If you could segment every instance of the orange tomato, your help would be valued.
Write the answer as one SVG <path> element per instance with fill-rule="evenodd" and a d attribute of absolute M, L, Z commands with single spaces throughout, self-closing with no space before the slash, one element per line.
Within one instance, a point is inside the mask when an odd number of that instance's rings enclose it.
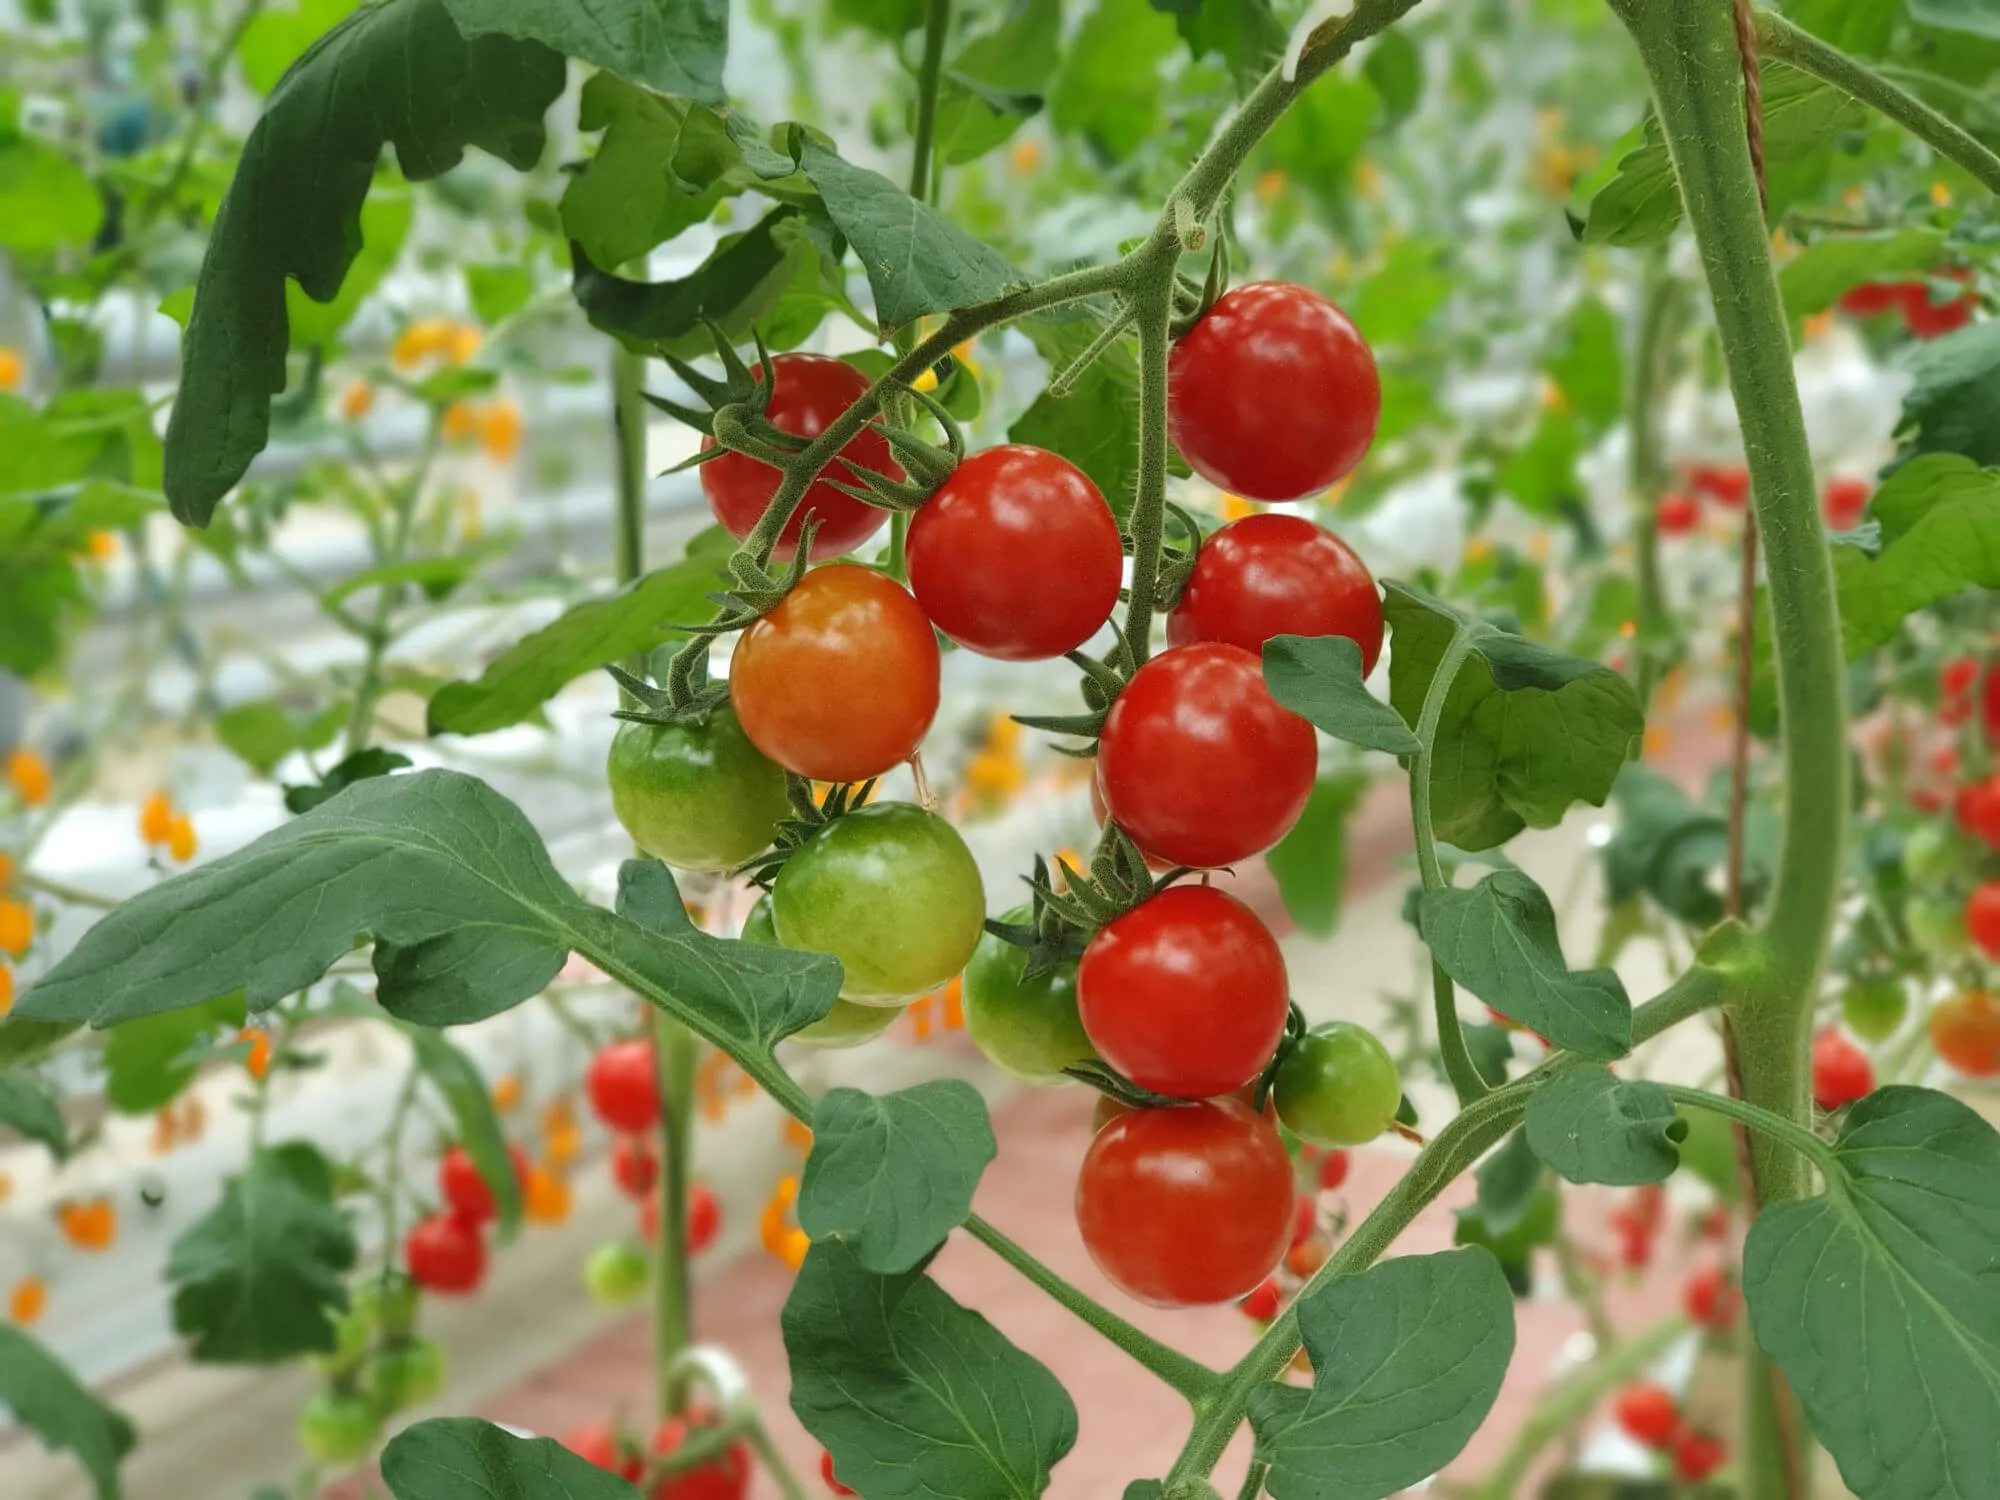
<path fill-rule="evenodd" d="M 79 1249 L 95 1253 L 109 1248 L 116 1238 L 117 1218 L 115 1207 L 108 1198 L 100 1196 L 86 1203 L 65 1202 L 57 1208 L 58 1223 L 66 1238 Z"/>
<path fill-rule="evenodd" d="M 25 1326 L 36 1322 L 45 1310 L 47 1301 L 47 1285 L 38 1277 L 28 1276 L 15 1283 L 10 1295 L 9 1316 L 14 1323 Z"/>
<path fill-rule="evenodd" d="M 1973 990 L 1939 1003 L 1931 1013 L 1930 1028 L 1933 1045 L 1940 1058 L 1956 1071 L 1969 1077 L 1990 1077 L 2000 1073 L 2000 1002 L 1989 992 Z"/>
<path fill-rule="evenodd" d="M 272 1050 L 272 1043 L 268 1032 L 261 1027 L 251 1027 L 238 1031 L 236 1040 L 250 1042 L 250 1051 L 245 1063 L 246 1068 L 253 1078 L 261 1080 L 268 1074 Z"/>
<path fill-rule="evenodd" d="M 26 953 L 35 937 L 35 914 L 32 906 L 17 900 L 0 898 L 0 950 L 17 958 Z"/>
<path fill-rule="evenodd" d="M 517 456 L 522 442 L 523 422 L 519 407 L 510 399 L 503 397 L 490 405 L 479 419 L 479 439 L 489 459 L 496 463 L 508 463 Z"/>
<path fill-rule="evenodd" d="M 185 813 L 176 813 L 170 821 L 166 842 L 167 850 L 174 861 L 184 863 L 190 861 L 197 851 L 197 837 L 191 820 Z"/>
<path fill-rule="evenodd" d="M 366 416 L 372 409 L 375 403 L 375 390 L 366 380 L 356 380 L 346 387 L 340 399 L 340 413 L 347 420 L 358 420 Z"/>
<path fill-rule="evenodd" d="M 531 1168 L 524 1182 L 523 1214 L 531 1222 L 545 1224 L 561 1223 L 570 1215 L 574 1195 L 567 1181 L 547 1165 L 538 1165 Z"/>
<path fill-rule="evenodd" d="M 175 811 L 170 797 L 163 791 L 155 791 L 143 802 L 139 817 L 139 828 L 143 839 L 150 845 L 159 845 L 167 843 L 171 835 Z"/>
<path fill-rule="evenodd" d="M 495 1108 L 504 1112 L 515 1108 L 522 1098 L 523 1084 L 519 1074 L 509 1073 L 500 1077 L 492 1087 L 492 1101 Z"/>
<path fill-rule="evenodd" d="M 20 801 L 28 806 L 39 806 L 47 802 L 52 792 L 53 778 L 47 762 L 36 752 L 25 747 L 19 747 L 11 752 L 6 763 L 7 777 Z"/>

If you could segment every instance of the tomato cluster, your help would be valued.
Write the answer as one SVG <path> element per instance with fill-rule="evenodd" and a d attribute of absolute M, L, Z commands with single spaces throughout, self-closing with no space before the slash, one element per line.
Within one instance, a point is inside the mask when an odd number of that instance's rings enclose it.
<path fill-rule="evenodd" d="M 378 1439 L 382 1421 L 398 1412 L 433 1401 L 443 1389 L 446 1371 L 443 1352 L 438 1344 L 417 1334 L 418 1287 L 413 1279 L 372 1274 L 352 1287 L 348 1308 L 334 1322 L 332 1348 L 312 1357 L 312 1363 L 327 1383 L 303 1405 L 295 1425 L 301 1448 L 314 1463 L 343 1467 L 364 1457 Z"/>
<path fill-rule="evenodd" d="M 1635 1384 L 1621 1390 L 1613 1403 L 1615 1419 L 1628 1436 L 1646 1447 L 1670 1453 L 1675 1475 L 1683 1481 L 1696 1484 L 1709 1477 L 1727 1459 L 1727 1447 L 1720 1438 L 1687 1425 L 1672 1394 L 1655 1384 Z"/>
<path fill-rule="evenodd" d="M 592 1423 L 571 1432 L 562 1439 L 563 1445 L 593 1465 L 639 1485 L 704 1429 L 712 1425 L 714 1418 L 698 1407 L 684 1413 L 661 1421 L 647 1443 L 607 1422 Z M 748 1445 L 735 1441 L 715 1456 L 694 1466 L 654 1478 L 644 1493 L 647 1500 L 742 1500 L 749 1492 L 754 1465 Z"/>
<path fill-rule="evenodd" d="M 438 1175 L 440 1210 L 412 1225 L 404 1240 L 404 1263 L 411 1280 L 426 1291 L 446 1295 L 465 1295 L 476 1291 L 485 1278 L 488 1263 L 484 1232 L 498 1214 L 492 1190 L 463 1146 L 453 1145 L 440 1156 Z M 508 1147 L 515 1180 L 525 1188 L 529 1175 L 529 1163 L 518 1147 Z"/>
<path fill-rule="evenodd" d="M 1933 296 L 1932 283 L 1926 279 L 1892 282 L 1867 282 L 1853 288 L 1838 299 L 1841 310 L 1857 318 L 1872 318 L 1893 313 L 1899 315 L 1907 331 L 1916 338 L 1929 340 L 1960 329 L 1970 322 L 1978 305 L 1977 293 L 1969 289 L 1956 296 L 1940 299 Z M 1967 284 L 1973 279 L 1970 268 L 1950 266 L 1939 271 L 1938 278 Z"/>

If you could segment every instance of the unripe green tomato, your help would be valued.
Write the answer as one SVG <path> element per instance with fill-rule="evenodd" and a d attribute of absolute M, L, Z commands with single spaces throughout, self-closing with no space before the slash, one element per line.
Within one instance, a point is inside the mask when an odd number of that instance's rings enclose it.
<path fill-rule="evenodd" d="M 351 1293 L 351 1309 L 366 1319 L 371 1330 L 379 1329 L 386 1339 L 393 1341 L 409 1338 L 414 1332 L 421 1290 L 405 1272 L 396 1269 L 385 1276 L 371 1275 L 355 1284 Z"/>
<path fill-rule="evenodd" d="M 445 1360 L 440 1346 L 429 1339 L 414 1339 L 386 1346 L 367 1364 L 362 1375 L 361 1389 L 382 1417 L 429 1402 L 441 1394 L 445 1379 Z"/>
<path fill-rule="evenodd" d="M 861 1005 L 837 997 L 829 1011 L 823 1018 L 791 1034 L 787 1039 L 809 1047 L 824 1049 L 840 1049 L 860 1045 L 884 1033 L 902 1013 L 901 1007 Z M 760 897 L 746 918 L 740 935 L 742 941 L 772 946 L 779 946 L 768 897 Z"/>
<path fill-rule="evenodd" d="M 1912 937 L 1919 948 L 1936 957 L 1950 959 L 1966 953 L 1970 948 L 1970 939 L 1965 926 L 1963 903 L 1912 897 L 1905 907 L 1905 919 Z"/>
<path fill-rule="evenodd" d="M 1904 841 L 1902 860 L 1906 875 L 1915 886 L 1926 888 L 1941 885 L 1954 874 L 1962 862 L 1957 842 L 1948 829 L 1938 822 L 1926 822 L 1910 832 Z"/>
<path fill-rule="evenodd" d="M 1908 1011 L 1908 997 L 1902 981 L 1892 977 L 1879 977 L 1856 982 L 1842 996 L 1842 1015 L 1847 1025 L 1857 1036 L 1870 1043 L 1879 1043 L 1895 1033 L 1903 1023 Z"/>
<path fill-rule="evenodd" d="M 1403 1097 L 1395 1064 L 1384 1046 L 1366 1029 L 1352 1022 L 1334 1021 L 1315 1026 L 1299 1039 L 1278 1069 L 1273 1092 L 1280 1120 L 1299 1138 L 1323 1146 L 1359 1145 L 1376 1138 L 1394 1119 Z"/>
<path fill-rule="evenodd" d="M 749 742 L 728 705 L 721 705 L 700 723 L 662 724 L 623 722 L 614 737 L 606 769 L 614 811 L 640 848 L 678 868 L 707 870 L 732 868 L 770 845 L 779 822 L 790 813 L 784 771 Z"/>
<path fill-rule="evenodd" d="M 617 1306 L 632 1302 L 644 1293 L 649 1277 L 649 1266 L 645 1254 L 634 1246 L 622 1242 L 599 1246 L 586 1261 L 584 1276 L 586 1290 L 593 1301 L 605 1306 Z"/>
<path fill-rule="evenodd" d="M 300 1412 L 296 1430 L 301 1449 L 313 1463 L 330 1466 L 343 1466 L 355 1463 L 368 1453 L 378 1435 L 380 1424 L 377 1412 L 371 1401 L 356 1392 L 329 1390 L 316 1393 Z"/>
<path fill-rule="evenodd" d="M 1079 1018 L 1076 994 L 1077 966 L 1070 962 L 1028 981 L 1021 978 L 1028 954 L 1022 949 L 988 932 L 981 939 L 964 973 L 962 999 L 966 1030 L 983 1053 L 1006 1072 L 1031 1083 L 1051 1085 L 1069 1082 L 1062 1069 L 1097 1057 Z M 1026 924 L 1032 908 L 1024 905 L 1007 912 L 1002 920 L 1011 924 Z"/>
<path fill-rule="evenodd" d="M 332 1350 L 317 1352 L 309 1357 L 313 1367 L 324 1374 L 335 1377 L 351 1373 L 358 1368 L 374 1339 L 376 1324 L 372 1306 L 363 1307 L 358 1288 L 349 1309 L 333 1319 L 334 1346 Z"/>
<path fill-rule="evenodd" d="M 788 858 L 775 882 L 771 901 L 776 932 L 785 947 L 830 954 L 844 965 L 842 997 L 862 1005 L 900 1005 L 936 989 L 964 969 L 982 935 L 986 901 L 978 867 L 961 836 L 948 822 L 911 803 L 881 803 L 851 811 L 820 830 Z"/>

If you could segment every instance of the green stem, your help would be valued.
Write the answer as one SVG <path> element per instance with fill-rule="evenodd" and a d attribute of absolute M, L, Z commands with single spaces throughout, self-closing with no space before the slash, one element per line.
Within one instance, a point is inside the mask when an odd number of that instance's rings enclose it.
<path fill-rule="evenodd" d="M 264 8 L 266 0 L 247 0 L 204 63 L 190 108 L 191 117 L 169 174 L 147 195 L 136 218 L 138 228 L 149 224 L 163 206 L 170 202 L 191 171 L 196 154 L 211 122 L 213 107 L 221 88 L 223 75 L 245 32 Z M 136 244 L 138 236 L 132 232 L 127 242 Z"/>
<path fill-rule="evenodd" d="M 691 1290 L 686 1235 L 693 1128 L 693 1100 L 697 1050 L 694 1035 L 673 1016 L 662 1012 L 655 1018 L 655 1046 L 660 1105 L 660 1197 L 655 1254 L 655 1368 L 660 1374 L 655 1391 L 661 1417 L 675 1414 L 681 1394 L 665 1376 L 666 1369 L 691 1340 Z"/>
<path fill-rule="evenodd" d="M 1726 1004 L 1731 994 L 1731 978 L 1718 969 L 1699 963 L 1692 965 L 1660 994 L 1635 1008 L 1633 1015 L 1633 1043 L 1635 1047 L 1691 1017 Z"/>
<path fill-rule="evenodd" d="M 808 1500 L 809 1493 L 774 1443 L 760 1417 L 754 1414 L 739 1430 L 739 1435 L 753 1450 L 765 1471 L 775 1480 L 783 1500 Z"/>
<path fill-rule="evenodd" d="M 1269 1466 L 1266 1462 L 1253 1460 L 1246 1473 L 1238 1494 L 1237 1500 L 1256 1500 L 1262 1493 Z"/>
<path fill-rule="evenodd" d="M 1738 1122 L 1798 1155 L 1804 1161 L 1813 1162 L 1830 1171 L 1837 1170 L 1833 1148 L 1809 1129 L 1774 1112 L 1739 1099 L 1677 1084 L 1660 1084 L 1660 1088 L 1673 1100 Z"/>
<path fill-rule="evenodd" d="M 59 901 L 100 910 L 110 910 L 121 904 L 118 899 L 105 896 L 22 869 L 15 877 L 22 886 Z"/>
<path fill-rule="evenodd" d="M 1147 661 L 1164 545 L 1166 484 L 1168 455 L 1167 396 L 1168 361 L 1171 350 L 1171 301 L 1165 285 L 1137 295 L 1131 307 L 1138 334 L 1139 396 L 1138 477 L 1128 524 L 1133 544 L 1133 565 L 1124 636 L 1133 669 Z M 1172 257 L 1162 257 L 1170 269 Z"/>
<path fill-rule="evenodd" d="M 1637 685 L 1642 705 L 1649 704 L 1658 675 L 1663 645 L 1672 628 L 1659 561 L 1658 503 L 1665 481 L 1659 418 L 1660 395 L 1669 378 L 1669 361 L 1681 303 L 1681 281 L 1671 273 L 1664 247 L 1650 261 L 1628 395 L 1627 422 L 1630 446 L 1628 485 L 1636 511 L 1634 565 L 1637 600 Z"/>
<path fill-rule="evenodd" d="M 613 414 L 616 449 L 616 504 L 614 532 L 614 563 L 620 584 L 632 583 L 643 573 L 646 467 L 647 406 L 643 399 L 644 355 L 614 342 L 612 362 Z"/>
<path fill-rule="evenodd" d="M 1426 892 L 1441 890 L 1446 886 L 1438 858 L 1433 824 L 1431 780 L 1435 740 L 1448 694 L 1474 645 L 1478 627 L 1462 622 L 1456 629 L 1429 684 L 1415 732 L 1420 746 L 1409 766 L 1411 813 L 1421 879 Z M 1441 1059 L 1461 1108 L 1489 1092 L 1471 1057 L 1457 1012 L 1454 983 L 1440 964 L 1433 960 L 1431 967 L 1434 1012 Z"/>
<path fill-rule="evenodd" d="M 964 1229 L 1028 1279 L 1179 1393 L 1199 1410 L 1223 1382 L 1223 1375 L 1153 1338 L 1087 1296 L 985 1220 L 974 1216 L 966 1221 Z"/>
<path fill-rule="evenodd" d="M 1757 17 L 1758 46 L 1765 56 L 1779 59 L 1821 79 L 1899 124 L 1943 156 L 1964 169 L 1990 191 L 2000 193 L 2000 158 L 1965 130 L 1887 78 L 1774 13 L 1762 10 Z"/>
<path fill-rule="evenodd" d="M 366 632 L 363 665 L 344 741 L 343 756 L 351 755 L 366 746 L 381 694 L 383 662 L 394 633 L 391 627 L 393 612 L 403 593 L 402 586 L 386 582 L 378 586 L 375 607 Z M 391 526 L 378 561 L 378 567 L 396 567 L 407 557 L 416 510 L 437 451 L 441 428 L 441 418 L 435 410 L 430 415 L 422 446 L 410 477 L 391 491 Z"/>
<path fill-rule="evenodd" d="M 928 0 L 923 51 L 919 74 L 912 163 L 909 186 L 910 196 L 921 202 L 930 200 L 932 182 L 933 141 L 944 50 L 951 19 L 951 0 Z"/>

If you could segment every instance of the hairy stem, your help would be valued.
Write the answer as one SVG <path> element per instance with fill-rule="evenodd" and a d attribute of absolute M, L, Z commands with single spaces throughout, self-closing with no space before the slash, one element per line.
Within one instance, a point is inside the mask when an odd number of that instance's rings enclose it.
<path fill-rule="evenodd" d="M 909 195 L 920 202 L 929 200 L 931 193 L 935 121 L 945 44 L 950 24 L 952 0 L 929 0 L 924 35 L 924 45 L 919 74 L 911 173 L 909 183 Z"/>
<path fill-rule="evenodd" d="M 1660 1084 L 1660 1088 L 1676 1102 L 1721 1116 L 1740 1124 L 1794 1153 L 1804 1161 L 1831 1168 L 1834 1158 L 1832 1147 L 1806 1127 L 1773 1112 L 1742 1100 L 1682 1085 Z"/>
<path fill-rule="evenodd" d="M 1649 261 L 1628 397 L 1627 422 L 1630 443 L 1628 485 L 1635 510 L 1634 566 L 1637 601 L 1637 686 L 1642 705 L 1648 705 L 1657 682 L 1664 643 L 1672 627 L 1659 562 L 1658 504 L 1665 482 L 1658 408 L 1663 387 L 1670 383 L 1670 360 L 1681 307 L 1682 283 L 1672 274 L 1664 250 Z"/>
<path fill-rule="evenodd" d="M 1165 282 L 1134 299 L 1133 309 L 1139 340 L 1139 441 L 1137 486 L 1129 521 L 1133 545 L 1133 570 L 1123 635 L 1133 669 L 1147 661 L 1164 545 L 1168 432 L 1166 411 L 1171 305 Z M 1171 274 L 1171 254 L 1162 257 Z"/>
<path fill-rule="evenodd" d="M 362 668 L 344 740 L 343 757 L 366 747 L 381 694 L 384 659 L 393 637 L 392 618 L 403 592 L 401 585 L 386 582 L 378 585 L 375 606 L 366 632 Z M 429 416 L 424 440 L 411 475 L 391 489 L 392 522 L 378 558 L 378 566 L 394 567 L 406 560 L 416 510 L 438 448 L 441 430 L 441 416 L 434 410 Z"/>
<path fill-rule="evenodd" d="M 691 1291 L 686 1236 L 693 1127 L 693 1100 L 697 1050 L 694 1035 L 673 1016 L 662 1012 L 655 1019 L 656 1064 L 660 1099 L 660 1196 L 655 1253 L 656 1284 L 654 1289 L 656 1398 L 661 1417 L 674 1415 L 681 1396 L 664 1372 L 691 1340 Z"/>
<path fill-rule="evenodd" d="M 617 578 L 621 586 L 635 581 L 643 572 L 646 466 L 646 405 L 643 399 L 644 356 L 613 340 L 612 369 L 616 499 L 614 522 L 614 560 Z M 627 659 L 625 669 L 637 676 L 644 672 L 644 657 Z"/>

